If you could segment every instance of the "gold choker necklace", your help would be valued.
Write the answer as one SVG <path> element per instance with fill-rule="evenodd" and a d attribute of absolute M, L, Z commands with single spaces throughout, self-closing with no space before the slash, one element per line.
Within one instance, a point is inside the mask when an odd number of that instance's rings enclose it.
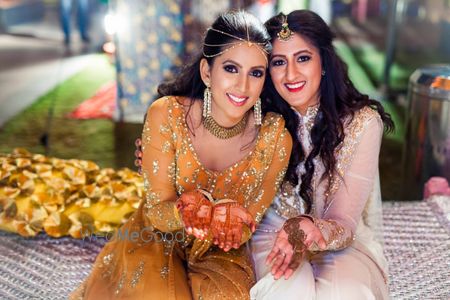
<path fill-rule="evenodd" d="M 211 115 L 203 119 L 203 125 L 211 134 L 220 139 L 228 139 L 233 137 L 241 133 L 245 130 L 247 124 L 248 116 L 248 112 L 237 124 L 231 127 L 224 127 L 217 123 Z"/>

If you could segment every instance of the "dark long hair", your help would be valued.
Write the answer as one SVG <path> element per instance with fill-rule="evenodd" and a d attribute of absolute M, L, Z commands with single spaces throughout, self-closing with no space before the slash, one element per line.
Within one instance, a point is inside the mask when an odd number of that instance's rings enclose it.
<path fill-rule="evenodd" d="M 306 10 L 296 10 L 287 15 L 281 13 L 267 21 L 265 25 L 273 41 L 282 28 L 282 24 L 287 20 L 289 29 L 308 41 L 318 49 L 321 57 L 322 69 L 325 73 L 321 80 L 320 87 L 320 108 L 311 131 L 311 139 L 313 147 L 307 158 L 298 138 L 298 130 L 299 120 L 296 114 L 277 92 L 269 76 L 266 80 L 264 96 L 264 110 L 277 112 L 283 115 L 286 121 L 286 126 L 293 138 L 294 144 L 285 180 L 296 186 L 299 180 L 296 170 L 299 163 L 304 160 L 305 172 L 301 178 L 300 195 L 307 205 L 307 210 L 311 210 L 312 200 L 312 192 L 311 183 L 315 168 L 312 160 L 319 155 L 324 165 L 325 169 L 322 180 L 326 179 L 331 180 L 329 175 L 334 174 L 336 165 L 335 149 L 344 141 L 344 120 L 352 118 L 357 111 L 364 107 L 368 106 L 378 112 L 384 124 L 385 129 L 389 131 L 393 130 L 394 125 L 389 114 L 385 112 L 381 104 L 360 93 L 349 79 L 347 65 L 340 59 L 335 50 L 332 43 L 334 36 L 327 24 L 316 13 Z"/>
<path fill-rule="evenodd" d="M 193 100 L 202 100 L 204 91 L 206 87 L 201 79 L 200 72 L 200 62 L 202 58 L 205 58 L 210 66 L 213 65 L 215 56 L 232 45 L 226 45 L 226 44 L 240 41 L 225 34 L 212 30 L 207 30 L 203 42 L 202 52 L 189 64 L 183 69 L 177 77 L 170 81 L 162 83 L 158 87 L 158 93 L 159 97 L 172 95 L 189 97 Z M 246 40 L 263 45 L 264 50 L 270 53 L 271 48 L 270 37 L 264 25 L 254 16 L 244 11 L 229 11 L 219 16 L 210 27 L 215 29 L 240 38 Z M 223 46 L 208 46 L 204 44 L 213 45 L 225 45 Z"/>

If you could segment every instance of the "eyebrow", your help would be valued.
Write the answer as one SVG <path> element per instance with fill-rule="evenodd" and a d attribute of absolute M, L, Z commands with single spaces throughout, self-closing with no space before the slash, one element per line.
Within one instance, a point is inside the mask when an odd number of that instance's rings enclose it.
<path fill-rule="evenodd" d="M 225 60 L 222 64 L 223 65 L 227 63 L 232 63 L 236 65 L 240 68 L 243 68 L 242 65 L 233 60 L 229 59 Z M 256 69 L 260 68 L 264 69 L 267 67 L 260 65 L 262 66 L 256 66 L 250 68 L 252 69 Z"/>
<path fill-rule="evenodd" d="M 312 55 L 314 54 L 309 50 L 305 49 L 306 50 L 301 50 L 293 54 L 292 56 L 294 56 L 294 57 L 300 54 L 306 53 Z M 286 57 L 286 55 L 278 54 L 276 54 L 271 56 L 271 59 L 275 57 Z"/>

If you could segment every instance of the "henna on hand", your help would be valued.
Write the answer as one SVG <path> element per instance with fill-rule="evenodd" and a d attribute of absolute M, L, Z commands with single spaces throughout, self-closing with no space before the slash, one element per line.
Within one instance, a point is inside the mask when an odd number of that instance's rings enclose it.
<path fill-rule="evenodd" d="M 273 247 L 266 259 L 266 265 L 272 264 L 272 268 L 271 271 L 276 281 L 284 275 L 285 279 L 288 279 L 301 265 L 310 251 L 310 246 L 317 242 L 319 246 L 323 242 L 324 242 L 321 234 L 314 224 L 312 217 L 305 215 L 301 215 L 286 221 L 278 234 Z"/>
<path fill-rule="evenodd" d="M 294 270 L 299 267 L 305 255 L 307 248 L 305 244 L 306 236 L 305 232 L 300 228 L 300 224 L 303 220 L 300 218 L 292 218 L 287 220 L 283 226 L 283 230 L 287 233 L 288 237 L 288 243 L 292 246 L 293 250 L 293 254 L 288 266 L 289 268 Z"/>
<path fill-rule="evenodd" d="M 198 238 L 204 238 L 208 231 L 211 222 L 212 212 L 212 201 L 210 197 L 209 193 L 201 190 L 197 190 L 188 192 L 182 194 L 176 203 L 176 207 L 180 213 L 184 224 L 186 229 L 189 234 L 194 234 Z"/>
<path fill-rule="evenodd" d="M 223 200 L 215 204 L 211 225 L 211 230 L 213 237 L 213 242 L 225 251 L 228 251 L 232 248 L 238 249 L 241 242 L 243 230 L 243 225 L 247 224 L 250 228 L 254 228 L 254 222 L 252 217 L 248 211 L 238 203 L 232 200 Z"/>

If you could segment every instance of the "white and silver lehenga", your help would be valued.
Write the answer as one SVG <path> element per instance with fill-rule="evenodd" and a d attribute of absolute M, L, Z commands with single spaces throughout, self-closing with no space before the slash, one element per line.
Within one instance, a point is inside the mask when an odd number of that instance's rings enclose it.
<path fill-rule="evenodd" d="M 315 252 L 301 265 L 287 281 L 283 278 L 275 280 L 270 272 L 270 267 L 265 264 L 265 259 L 272 249 L 277 233 L 287 218 L 304 214 L 304 204 L 298 193 L 300 184 L 293 188 L 285 184 L 269 209 L 254 235 L 251 244 L 256 274 L 258 281 L 251 289 L 251 298 L 260 300 L 275 299 L 359 299 L 388 299 L 387 270 L 387 262 L 383 253 L 381 219 L 381 199 L 378 169 L 378 159 L 383 129 L 383 124 L 377 112 L 367 106 L 357 112 L 352 120 L 347 120 L 344 127 L 345 133 L 344 141 L 337 151 L 337 174 L 328 185 L 328 180 L 320 180 L 325 168 L 318 157 L 314 160 L 315 170 L 312 182 L 313 192 L 313 207 L 310 215 L 322 233 L 327 243 L 327 250 Z M 307 155 L 311 150 L 310 130 L 318 110 L 318 106 L 309 108 L 304 116 L 299 115 L 300 121 L 299 135 Z M 298 169 L 299 175 L 304 173 L 303 162 Z"/>

